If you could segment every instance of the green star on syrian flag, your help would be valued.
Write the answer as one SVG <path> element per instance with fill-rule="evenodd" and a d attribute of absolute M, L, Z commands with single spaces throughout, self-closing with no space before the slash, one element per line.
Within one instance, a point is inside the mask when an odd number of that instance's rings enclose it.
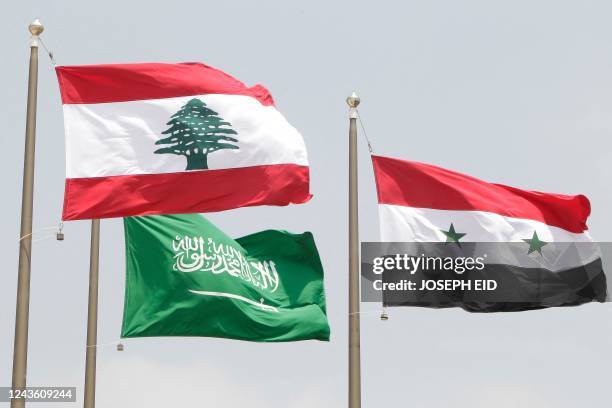
<path fill-rule="evenodd" d="M 466 233 L 460 233 L 456 232 L 453 223 L 451 223 L 451 224 L 448 231 L 442 230 L 441 231 L 446 235 L 447 239 L 446 241 L 447 243 L 452 242 L 456 243 L 460 246 L 460 239 L 466 235 Z"/>
<path fill-rule="evenodd" d="M 537 251 L 541 256 L 542 254 L 542 247 L 547 246 L 547 242 L 540 240 L 538 236 L 536 231 L 535 230 L 531 239 L 523 239 L 523 241 L 529 244 L 529 247 L 528 254 L 530 254 L 535 251 Z"/>

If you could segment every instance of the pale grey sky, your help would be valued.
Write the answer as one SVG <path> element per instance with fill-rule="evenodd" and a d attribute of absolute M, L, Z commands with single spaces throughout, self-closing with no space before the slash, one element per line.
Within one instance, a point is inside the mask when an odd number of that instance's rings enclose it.
<path fill-rule="evenodd" d="M 612 3 L 605 1 L 407 1 L 403 2 L 327 1 L 169 1 L 24 1 L 5 1 L 0 16 L 0 40 L 3 62 L 0 68 L 3 191 L 0 254 L 6 265 L 0 277 L 0 385 L 10 386 L 15 299 L 28 50 L 27 24 L 37 16 L 47 28 L 43 37 L 60 64 L 201 61 L 217 67 L 252 85 L 258 81 L 270 88 L 279 108 L 306 139 L 311 166 L 313 201 L 302 206 L 249 208 L 211 215 L 210 219 L 234 237 L 269 228 L 313 231 L 323 260 L 332 342 L 262 344 L 203 338 L 136 339 L 125 341 L 126 351 L 117 353 L 112 345 L 98 349 L 98 407 L 147 406 L 289 408 L 346 406 L 347 358 L 347 108 L 343 99 L 355 88 L 362 97 L 361 113 L 376 153 L 427 162 L 517 187 L 564 193 L 585 193 L 592 201 L 591 233 L 599 240 L 612 241 L 610 168 L 612 160 Z M 389 322 L 380 322 L 378 305 L 362 304 L 363 407 L 400 406 L 431 408 L 462 407 L 552 407 L 601 406 L 609 401 L 609 364 L 612 358 L 612 304 L 511 314 L 477 315 L 458 310 L 392 309 Z M 77 385 L 82 399 L 89 245 L 89 222 L 67 222 L 65 242 L 48 239 L 33 243 L 28 385 Z M 41 53 L 39 91 L 35 207 L 35 229 L 57 225 L 61 211 L 64 177 L 63 123 L 57 83 L 47 57 Z M 100 288 L 99 344 L 118 340 L 123 302 L 123 236 L 121 220 L 102 221 Z M 378 240 L 376 198 L 367 148 L 360 140 L 360 216 L 362 241 Z M 81 406 L 76 404 L 56 404 L 57 408 Z"/>

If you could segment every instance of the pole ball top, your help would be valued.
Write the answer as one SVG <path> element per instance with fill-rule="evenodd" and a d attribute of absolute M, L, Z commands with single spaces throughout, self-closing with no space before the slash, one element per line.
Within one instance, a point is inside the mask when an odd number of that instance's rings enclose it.
<path fill-rule="evenodd" d="M 352 92 L 352 93 L 346 100 L 347 103 L 350 108 L 357 108 L 357 107 L 360 103 L 360 99 L 356 93 L 354 92 Z"/>
<path fill-rule="evenodd" d="M 44 27 L 38 19 L 35 19 L 28 27 L 28 28 L 30 32 L 33 36 L 37 36 L 39 35 L 44 31 Z"/>

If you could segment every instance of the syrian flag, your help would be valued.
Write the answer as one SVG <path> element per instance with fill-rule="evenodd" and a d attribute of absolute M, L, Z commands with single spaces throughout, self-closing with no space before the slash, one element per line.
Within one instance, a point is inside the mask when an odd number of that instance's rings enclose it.
<path fill-rule="evenodd" d="M 588 234 L 586 221 L 590 213 L 590 202 L 584 195 L 565 195 L 530 191 L 488 182 L 431 165 L 378 156 L 372 156 L 378 195 L 381 241 L 388 242 L 430 243 L 437 248 L 451 248 L 464 251 L 488 247 L 488 257 L 484 261 L 486 268 L 482 271 L 474 271 L 473 275 L 483 279 L 495 277 L 507 299 L 501 301 L 482 292 L 429 293 L 408 303 L 421 306 L 440 307 L 460 306 L 470 311 L 510 311 L 579 304 L 607 300 L 607 286 L 599 247 Z"/>
<path fill-rule="evenodd" d="M 184 213 L 219 211 L 247 206 L 299 204 L 309 200 L 309 170 L 305 145 L 300 133 L 276 110 L 271 94 L 261 85 L 250 87 L 221 71 L 200 63 L 165 64 L 160 63 L 64 66 L 56 68 L 62 98 L 66 140 L 66 175 L 63 220 L 121 217 L 136 215 Z"/>

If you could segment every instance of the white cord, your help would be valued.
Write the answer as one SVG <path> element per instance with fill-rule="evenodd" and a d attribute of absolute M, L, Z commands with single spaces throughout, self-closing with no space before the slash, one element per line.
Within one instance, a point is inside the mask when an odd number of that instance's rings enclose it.
<path fill-rule="evenodd" d="M 86 346 L 86 348 L 96 347 L 100 347 L 112 345 L 117 345 L 120 343 L 121 339 L 119 339 L 112 342 L 106 343 L 100 343 Z"/>
<path fill-rule="evenodd" d="M 50 59 L 51 63 L 54 67 L 57 66 L 56 61 L 55 61 L 53 52 L 48 50 L 42 38 L 40 37 L 38 37 L 38 39 L 43 47 L 47 53 Z"/>
<path fill-rule="evenodd" d="M 355 108 L 359 122 L 368 146 L 369 151 L 372 155 L 373 151 L 373 150 L 365 128 L 362 121 L 361 116 L 357 108 Z"/>
<path fill-rule="evenodd" d="M 53 230 L 57 228 L 57 227 L 53 226 L 55 227 L 45 227 L 34 231 L 19 238 L 18 241 L 19 242 L 24 239 L 34 234 L 35 233 L 37 233 L 48 230 Z"/>
<path fill-rule="evenodd" d="M 373 314 L 380 315 L 380 312 L 376 311 L 362 311 L 364 312 L 360 312 L 348 313 L 349 317 L 351 315 L 358 315 L 356 314 L 362 315 Z"/>

